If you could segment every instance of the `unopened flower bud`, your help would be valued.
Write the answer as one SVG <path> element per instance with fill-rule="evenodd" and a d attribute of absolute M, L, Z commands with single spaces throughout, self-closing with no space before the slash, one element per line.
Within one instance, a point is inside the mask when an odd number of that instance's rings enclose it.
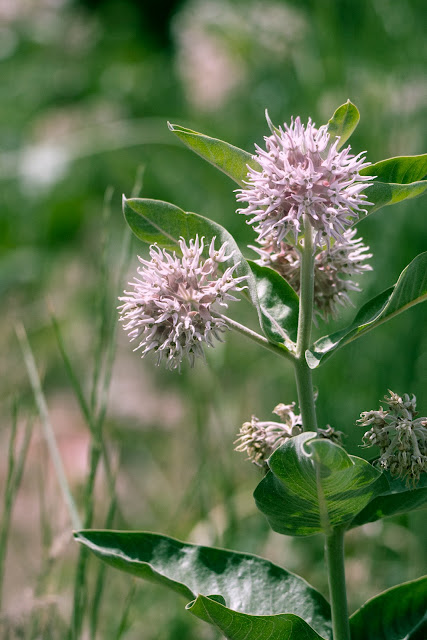
<path fill-rule="evenodd" d="M 236 446 L 234 450 L 247 453 L 247 459 L 267 471 L 268 469 L 267 460 L 275 450 L 290 438 L 299 434 L 303 431 L 302 424 L 302 420 L 300 415 L 295 414 L 293 410 L 295 403 L 288 405 L 281 403 L 275 407 L 273 412 L 280 417 L 283 422 L 279 422 L 269 421 L 261 422 L 256 416 L 252 416 L 251 422 L 245 422 L 242 426 L 235 442 Z"/>
<path fill-rule="evenodd" d="M 318 436 L 321 438 L 331 440 L 334 444 L 343 445 L 343 438 L 345 434 L 341 431 L 336 430 L 328 424 L 324 429 L 320 428 L 318 430 Z"/>

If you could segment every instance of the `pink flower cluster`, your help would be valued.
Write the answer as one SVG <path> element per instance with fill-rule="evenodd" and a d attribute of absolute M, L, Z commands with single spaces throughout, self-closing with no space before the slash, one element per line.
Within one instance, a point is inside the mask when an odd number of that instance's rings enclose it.
<path fill-rule="evenodd" d="M 215 251 L 215 237 L 210 244 L 207 259 L 203 259 L 204 239 L 197 236 L 187 244 L 182 237 L 179 242 L 182 258 L 154 245 L 150 246 L 150 261 L 139 257 L 142 267 L 138 268 L 139 278 L 135 277 L 134 282 L 129 283 L 133 290 L 120 297 L 120 319 L 131 340 L 139 340 L 135 350 L 142 349 L 141 357 L 153 351 L 157 354 L 157 365 L 165 358 L 167 369 L 179 368 L 183 359 L 187 357 L 193 367 L 196 356 L 204 358 L 203 343 L 212 347 L 214 339 L 221 340 L 220 333 L 226 329 L 226 322 L 218 315 L 219 307 L 227 307 L 227 301 L 238 300 L 232 293 L 246 288 L 239 285 L 247 276 L 233 277 L 237 265 L 227 267 L 221 274 L 218 266 L 233 257 L 226 254 L 227 242 Z"/>
<path fill-rule="evenodd" d="M 361 213 L 366 213 L 362 206 L 369 204 L 362 192 L 369 184 L 371 177 L 360 175 L 360 171 L 369 165 L 362 152 L 356 156 L 350 154 L 350 146 L 338 151 L 339 138 L 332 142 L 326 125 L 317 129 L 310 119 L 305 127 L 298 116 L 291 124 L 278 129 L 272 128 L 272 135 L 265 137 L 266 151 L 257 145 L 254 158 L 260 166 L 260 170 L 249 168 L 246 188 L 237 190 L 237 202 L 247 203 L 248 207 L 237 211 L 251 217 L 250 222 L 257 232 L 259 242 L 268 237 L 278 244 L 291 234 L 297 243 L 299 233 L 303 233 L 303 216 L 307 213 L 311 226 L 316 230 L 315 241 L 318 246 L 329 245 L 330 239 L 341 240 L 345 229 L 350 226 Z"/>
<path fill-rule="evenodd" d="M 356 229 L 347 229 L 339 240 L 335 241 L 330 247 L 326 247 L 315 255 L 314 266 L 314 307 L 317 314 L 325 320 L 337 317 L 339 307 L 352 304 L 348 293 L 360 291 L 360 287 L 351 277 L 362 274 L 373 269 L 366 261 L 372 257 L 368 247 L 363 243 L 361 238 L 355 238 Z M 282 241 L 278 244 L 269 238 L 265 238 L 260 247 L 250 247 L 261 256 L 257 261 L 261 266 L 268 266 L 276 270 L 293 288 L 299 295 L 300 289 L 301 254 L 298 247 Z"/>

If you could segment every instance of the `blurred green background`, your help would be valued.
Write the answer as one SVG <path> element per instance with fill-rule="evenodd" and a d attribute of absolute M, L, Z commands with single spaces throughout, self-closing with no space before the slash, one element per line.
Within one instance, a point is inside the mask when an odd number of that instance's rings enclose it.
<path fill-rule="evenodd" d="M 39 366 L 53 423 L 72 487 L 79 503 L 86 480 L 89 438 L 57 347 L 49 309 L 54 308 L 76 374 L 86 392 L 90 386 L 94 352 L 99 341 L 100 281 L 111 282 L 106 304 L 114 315 L 124 222 L 121 211 L 121 194 L 131 195 L 139 167 L 144 169 L 142 196 L 163 199 L 216 220 L 233 233 L 242 247 L 253 241 L 253 232 L 235 212 L 234 183 L 181 145 L 167 129 L 168 120 L 228 141 L 249 151 L 266 135 L 265 107 L 274 122 L 289 121 L 293 114 L 323 125 L 338 106 L 350 98 L 361 111 L 361 122 L 351 141 L 355 153 L 365 149 L 371 162 L 395 155 L 411 155 L 426 152 L 426 74 L 425 1 L 353 0 L 165 0 L 160 3 L 132 0 L 0 0 L 0 292 L 3 312 L 0 321 L 1 483 L 6 477 L 11 400 L 18 396 L 22 417 L 33 413 L 30 387 L 14 331 L 15 322 L 24 322 Z M 178 373 L 155 368 L 151 360 L 140 361 L 121 330 L 114 363 L 104 436 L 116 467 L 119 508 L 114 527 L 159 531 L 181 539 L 256 552 L 299 573 L 326 594 L 320 539 L 294 540 L 271 533 L 250 496 L 260 476 L 233 448 L 236 431 L 253 414 L 267 420 L 276 404 L 297 399 L 291 369 L 236 334 L 208 354 L 208 364 Z M 69 619 L 76 549 L 68 534 L 70 526 L 43 443 L 39 426 L 36 422 L 12 523 L 0 621 L 13 637 L 32 638 L 29 621 L 38 616 L 43 638 L 62 638 Z M 417 394 L 420 413 L 426 416 L 427 340 L 425 306 L 418 306 L 339 352 L 315 374 L 320 423 L 345 431 L 350 452 L 358 454 L 361 434 L 355 422 L 361 411 L 376 408 L 387 389 Z M 348 579 L 351 610 L 378 591 L 421 574 L 426 555 L 420 512 L 359 528 L 348 536 Z M 363 292 L 353 296 L 357 306 L 395 282 L 402 269 L 426 247 L 425 201 L 415 200 L 381 210 L 358 226 L 373 255 L 373 272 L 363 277 Z M 138 583 L 122 637 L 147 639 L 216 638 L 212 631 L 183 611 L 183 602 L 159 588 Z M 110 572 L 107 580 L 99 638 L 115 638 L 117 603 L 124 609 L 131 578 Z M 103 471 L 97 476 L 94 526 L 102 528 L 107 504 Z M 133 240 L 128 255 L 129 275 L 119 285 L 123 290 L 145 248 Z M 245 301 L 233 306 L 233 317 L 256 327 L 254 315 Z M 342 326 L 355 312 L 348 309 L 337 325 Z M 109 217 L 104 204 L 106 191 L 111 197 Z M 316 330 L 319 336 L 332 328 L 322 325 Z"/>

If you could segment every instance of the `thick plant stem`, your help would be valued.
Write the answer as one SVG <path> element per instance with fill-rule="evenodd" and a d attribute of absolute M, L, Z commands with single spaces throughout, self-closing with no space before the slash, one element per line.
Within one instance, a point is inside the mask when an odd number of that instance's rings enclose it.
<path fill-rule="evenodd" d="M 308 219 L 308 215 L 304 215 L 304 245 L 302 250 L 301 265 L 300 300 L 300 306 L 298 322 L 298 330 L 296 354 L 298 359 L 304 358 L 306 350 L 310 344 L 313 315 L 314 279 L 314 260 L 313 237 L 313 230 Z"/>
<path fill-rule="evenodd" d="M 304 220 L 304 246 L 302 250 L 301 269 L 300 302 L 295 367 L 295 372 L 299 403 L 304 431 L 317 431 L 317 426 L 311 370 L 306 362 L 305 353 L 310 345 L 313 316 L 314 276 L 314 263 L 313 230 L 306 214 Z"/>
<path fill-rule="evenodd" d="M 317 431 L 317 419 L 315 407 L 313 386 L 312 381 L 312 373 L 305 360 L 295 360 L 295 374 L 297 386 L 298 399 L 304 431 Z"/>
<path fill-rule="evenodd" d="M 341 528 L 335 528 L 330 535 L 326 535 L 325 546 L 325 557 L 327 566 L 332 617 L 333 631 L 333 640 L 351 640 L 349 623 L 345 579 L 344 552 L 344 536 L 345 530 Z"/>

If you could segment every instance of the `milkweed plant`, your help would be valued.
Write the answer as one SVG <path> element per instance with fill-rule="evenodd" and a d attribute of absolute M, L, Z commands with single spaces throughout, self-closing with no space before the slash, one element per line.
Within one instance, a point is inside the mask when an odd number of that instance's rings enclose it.
<path fill-rule="evenodd" d="M 255 503 L 274 531 L 287 536 L 323 535 L 329 588 L 329 602 L 303 579 L 262 558 L 245 553 L 193 545 L 155 533 L 83 530 L 75 537 L 109 565 L 166 586 L 187 598 L 187 611 L 210 624 L 231 640 L 419 640 L 426 637 L 427 577 L 400 584 L 374 597 L 349 617 L 345 581 L 344 537 L 348 530 L 381 518 L 420 508 L 427 499 L 427 419 L 418 414 L 415 395 L 388 390 L 379 407 L 360 412 L 361 447 L 374 447 L 371 461 L 347 453 L 341 433 L 317 422 L 313 372 L 345 345 L 403 311 L 427 298 L 427 252 L 419 255 L 404 269 L 395 285 L 362 305 L 350 325 L 312 342 L 312 329 L 319 319 L 333 323 L 359 287 L 359 278 L 370 269 L 373 257 L 356 228 L 358 222 L 379 209 L 422 194 L 427 188 L 427 155 L 396 157 L 371 164 L 364 153 L 355 153 L 347 143 L 359 120 L 358 109 L 349 101 L 337 109 L 327 124 L 318 127 L 310 120 L 305 124 L 297 117 L 278 127 L 267 116 L 268 134 L 252 154 L 219 140 L 170 123 L 169 129 L 189 147 L 237 182 L 237 213 L 253 228 L 254 240 L 249 247 L 257 259 L 246 259 L 231 234 L 216 222 L 163 201 L 124 197 L 124 216 L 137 238 L 151 245 L 148 259 L 139 258 L 137 273 L 120 298 L 119 319 L 138 355 L 173 370 L 190 366 L 234 330 L 246 336 L 294 369 L 298 398 L 286 398 L 274 408 L 275 420 L 248 417 L 236 437 L 236 450 L 260 468 L 262 478 L 254 492 Z M 257 332 L 232 319 L 233 307 L 243 295 L 256 309 L 260 327 Z"/>

